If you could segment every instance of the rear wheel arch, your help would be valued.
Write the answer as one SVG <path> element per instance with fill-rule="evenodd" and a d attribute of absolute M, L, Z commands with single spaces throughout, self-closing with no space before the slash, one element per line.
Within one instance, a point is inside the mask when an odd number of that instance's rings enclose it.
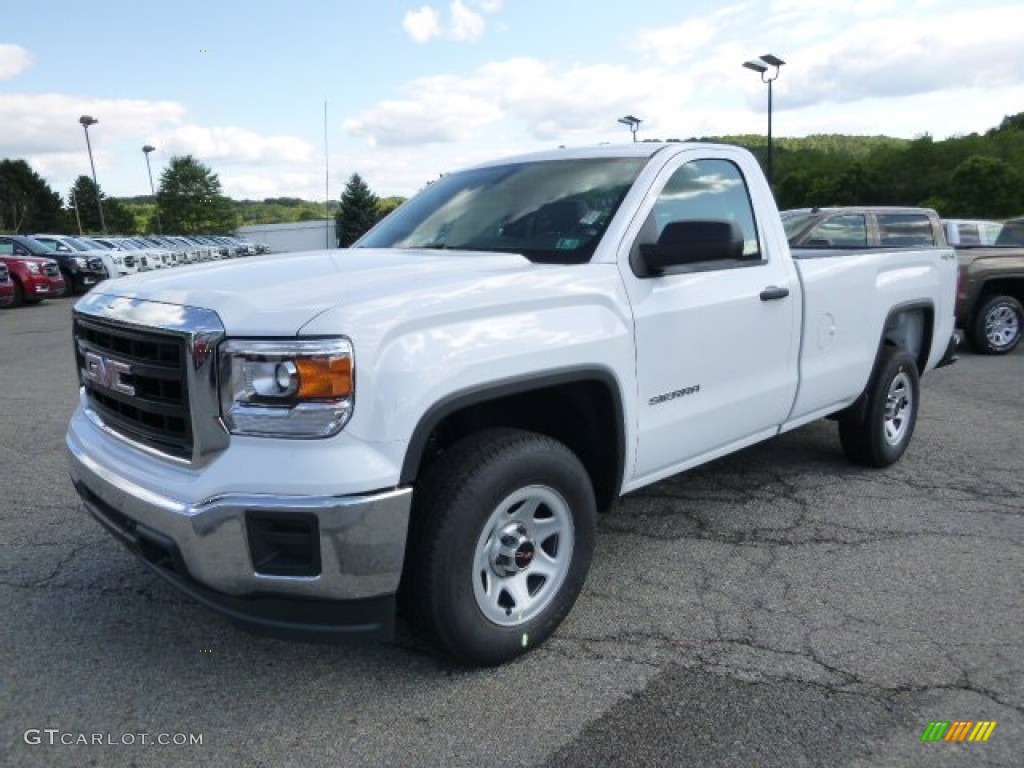
<path fill-rule="evenodd" d="M 906 351 L 916 360 L 919 374 L 923 374 L 934 343 L 935 313 L 933 304 L 929 301 L 918 301 L 898 305 L 892 308 L 887 316 L 875 361 L 875 369 L 882 362 L 886 347 L 897 347 Z"/>

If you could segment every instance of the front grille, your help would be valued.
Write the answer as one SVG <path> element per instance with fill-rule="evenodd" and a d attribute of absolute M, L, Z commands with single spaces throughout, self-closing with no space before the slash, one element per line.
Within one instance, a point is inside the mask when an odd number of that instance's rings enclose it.
<path fill-rule="evenodd" d="M 76 356 L 80 380 L 88 395 L 91 405 L 110 429 L 134 441 L 175 457 L 192 459 L 194 441 L 190 418 L 186 363 L 188 357 L 184 340 L 179 336 L 163 332 L 130 328 L 78 316 L 74 322 Z M 104 370 L 112 370 L 115 364 L 128 367 L 129 372 L 114 373 L 116 381 L 105 379 Z M 86 374 L 88 353 L 93 371 L 92 376 Z"/>
<path fill-rule="evenodd" d="M 9 270 L 5 264 L 0 263 L 0 282 L 7 282 L 9 278 Z"/>
<path fill-rule="evenodd" d="M 123 262 L 126 267 L 131 268 L 135 266 L 135 259 L 134 255 L 128 254 L 123 257 Z"/>
<path fill-rule="evenodd" d="M 87 263 L 89 268 L 94 271 L 105 271 L 105 268 L 102 259 L 98 257 L 93 257 L 88 259 Z"/>
<path fill-rule="evenodd" d="M 58 277 L 60 273 L 59 267 L 57 263 L 52 261 L 45 264 L 43 269 L 46 276 L 51 277 Z"/>

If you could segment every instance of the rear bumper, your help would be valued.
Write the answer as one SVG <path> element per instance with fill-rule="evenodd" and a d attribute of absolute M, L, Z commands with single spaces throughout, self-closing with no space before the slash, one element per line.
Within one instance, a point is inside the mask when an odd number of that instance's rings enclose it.
<path fill-rule="evenodd" d="M 313 639 L 355 635 L 387 639 L 394 634 L 394 598 L 401 572 L 411 497 L 409 487 L 362 496 L 310 497 L 229 494 L 191 504 L 165 497 L 136 485 L 91 457 L 73 431 L 68 432 L 67 442 L 72 480 L 89 513 L 158 575 L 198 601 L 244 627 L 265 632 Z"/>

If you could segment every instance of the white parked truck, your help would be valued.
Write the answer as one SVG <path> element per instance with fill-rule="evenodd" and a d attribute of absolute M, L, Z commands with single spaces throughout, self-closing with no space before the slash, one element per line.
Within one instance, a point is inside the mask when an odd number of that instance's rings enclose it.
<path fill-rule="evenodd" d="M 597 514 L 623 494 L 822 417 L 837 419 L 842 449 L 854 461 L 879 468 L 900 459 L 914 432 L 921 374 L 954 359 L 955 256 L 949 248 L 806 251 L 792 257 L 770 189 L 752 156 L 740 148 L 695 143 L 641 144 L 542 153 L 502 160 L 443 176 L 375 227 L 353 249 L 270 256 L 123 278 L 80 299 L 72 316 L 81 396 L 67 433 L 72 478 L 90 512 L 157 573 L 242 625 L 303 635 L 391 635 L 397 603 L 453 657 L 466 664 L 498 664 L 523 653 L 550 637 L 573 606 L 591 564 Z"/>

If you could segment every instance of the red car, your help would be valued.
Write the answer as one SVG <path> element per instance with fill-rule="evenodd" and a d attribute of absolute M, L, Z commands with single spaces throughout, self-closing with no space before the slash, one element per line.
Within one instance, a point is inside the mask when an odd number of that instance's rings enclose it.
<path fill-rule="evenodd" d="M 15 247 L 10 243 L 0 243 L 0 263 L 6 265 L 12 282 L 13 300 L 9 306 L 17 306 L 23 303 L 36 303 L 47 297 L 63 295 L 65 288 L 65 283 L 56 260 L 14 254 Z M 0 307 L 4 304 L 0 299 Z"/>
<path fill-rule="evenodd" d="M 8 268 L 5 263 L 0 263 L 0 307 L 5 307 L 11 305 L 14 301 L 14 284 L 10 277 Z"/>

